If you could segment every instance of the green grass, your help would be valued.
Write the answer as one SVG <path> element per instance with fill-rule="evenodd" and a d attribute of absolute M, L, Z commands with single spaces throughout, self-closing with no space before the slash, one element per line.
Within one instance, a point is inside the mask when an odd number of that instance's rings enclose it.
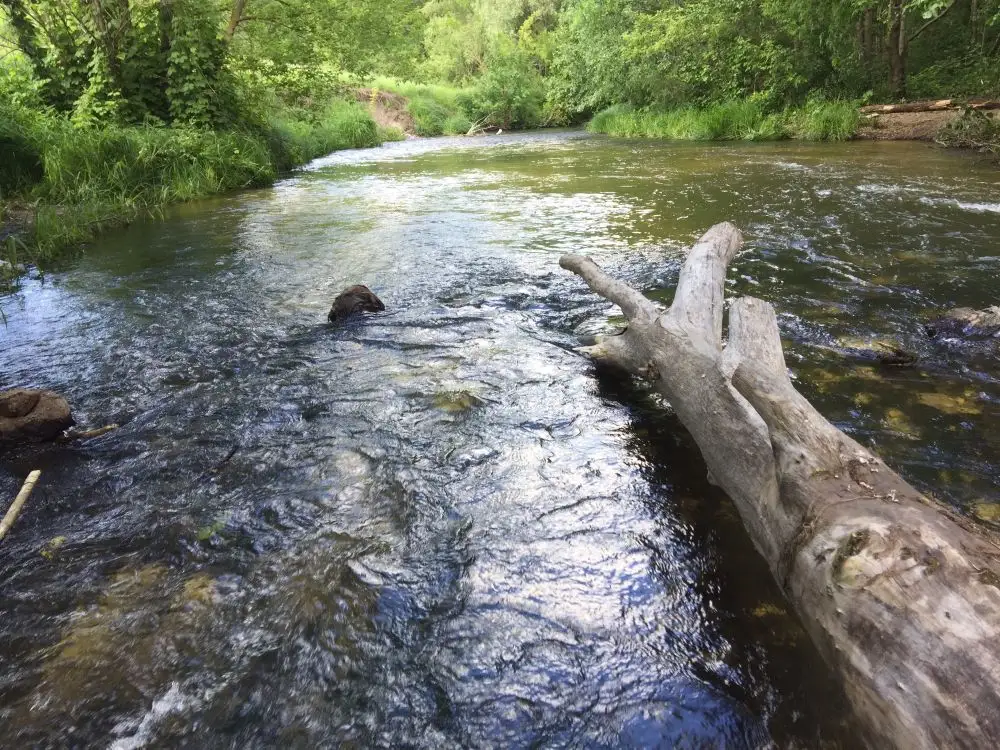
<path fill-rule="evenodd" d="M 374 89 L 398 94 L 408 99 L 408 111 L 413 118 L 417 135 L 428 137 L 444 135 L 464 135 L 473 124 L 463 108 L 463 99 L 468 97 L 468 90 L 444 85 L 426 84 L 418 84 L 385 77 L 379 77 L 372 80 L 369 85 Z"/>
<path fill-rule="evenodd" d="M 853 138 L 857 131 L 860 121 L 860 110 L 855 102 L 839 100 L 838 101 L 812 102 L 801 109 L 790 112 L 787 117 L 787 127 L 792 137 L 802 140 L 823 141 L 844 141 Z"/>
<path fill-rule="evenodd" d="M 352 102 L 334 99 L 315 112 L 285 110 L 272 117 L 268 124 L 242 130 L 221 132 L 165 127 L 105 127 L 90 129 L 75 128 L 67 119 L 0 105 L 0 157 L 4 157 L 0 171 L 0 196 L 33 209 L 33 236 L 19 239 L 20 260 L 42 264 L 87 241 L 106 228 L 128 222 L 141 213 L 154 211 L 165 205 L 273 182 L 279 173 L 336 150 L 379 145 L 387 136 L 402 137 L 396 133 L 381 133 L 365 109 Z M 0 259 L 14 256 L 15 243 L 0 243 Z"/>
<path fill-rule="evenodd" d="M 812 103 L 801 109 L 770 114 L 760 103 L 748 100 L 721 103 L 704 107 L 686 107 L 660 112 L 636 109 L 621 105 L 609 108 L 595 115 L 587 127 L 593 132 L 623 137 L 657 138 L 671 140 L 714 141 L 769 141 L 793 138 L 808 140 L 846 140 L 854 135 L 859 121 L 858 107 L 853 103 L 840 101 Z"/>

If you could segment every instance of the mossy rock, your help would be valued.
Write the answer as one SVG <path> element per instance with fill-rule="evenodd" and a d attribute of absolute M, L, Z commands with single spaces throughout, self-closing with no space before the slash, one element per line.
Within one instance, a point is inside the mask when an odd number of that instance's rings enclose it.
<path fill-rule="evenodd" d="M 452 413 L 461 413 L 486 404 L 483 400 L 468 391 L 462 390 L 457 391 L 443 391 L 434 395 L 434 406 L 439 409 Z"/>
<path fill-rule="evenodd" d="M 1000 503 L 982 502 L 974 504 L 973 512 L 976 517 L 981 520 L 993 523 L 1000 523 Z"/>
<path fill-rule="evenodd" d="M 916 397 L 920 403 L 938 410 L 946 414 L 974 416 L 982 413 L 982 408 L 973 395 L 953 396 L 944 393 L 931 392 L 927 393 L 921 393 Z"/>
<path fill-rule="evenodd" d="M 907 437 L 914 438 L 919 437 L 920 433 L 919 429 L 912 423 L 907 415 L 902 410 L 895 408 L 891 408 L 886 411 L 882 422 L 891 430 Z"/>

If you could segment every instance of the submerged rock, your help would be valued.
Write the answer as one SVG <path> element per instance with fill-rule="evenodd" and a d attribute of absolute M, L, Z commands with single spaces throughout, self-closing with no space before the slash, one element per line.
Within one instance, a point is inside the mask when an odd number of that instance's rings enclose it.
<path fill-rule="evenodd" d="M 905 349 L 891 342 L 883 341 L 869 341 L 855 338 L 845 337 L 838 339 L 841 354 L 848 357 L 864 361 L 871 361 L 891 367 L 909 367 L 915 365 L 919 360 L 919 354 Z"/>
<path fill-rule="evenodd" d="M 982 310 L 977 310 L 970 308 L 957 308 L 928 324 L 925 329 L 930 337 L 956 337 L 977 338 L 1000 337 L 1000 306 L 992 306 Z"/>
<path fill-rule="evenodd" d="M 380 312 L 385 310 L 384 303 L 365 285 L 354 285 L 341 292 L 335 299 L 328 315 L 329 322 L 338 322 L 360 312 Z"/>
<path fill-rule="evenodd" d="M 74 424 L 69 403 L 59 395 L 51 391 L 18 388 L 0 393 L 0 442 L 37 442 L 55 439 Z"/>

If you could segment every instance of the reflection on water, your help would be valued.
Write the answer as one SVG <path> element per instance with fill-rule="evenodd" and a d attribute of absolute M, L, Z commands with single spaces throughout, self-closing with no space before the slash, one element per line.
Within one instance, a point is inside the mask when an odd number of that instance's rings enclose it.
<path fill-rule="evenodd" d="M 581 336 L 608 328 L 617 312 L 556 266 L 560 252 L 582 252 L 668 303 L 684 247 L 715 221 L 733 219 L 747 231 L 749 245 L 730 273 L 730 287 L 775 301 L 800 387 L 834 420 L 938 497 L 967 509 L 996 497 L 999 391 L 994 357 L 924 340 L 918 323 L 929 309 L 992 303 L 998 266 L 995 172 L 967 158 L 912 144 L 681 146 L 603 140 L 559 133 L 494 139 L 421 141 L 333 155 L 272 189 L 177 208 L 167 221 L 142 223 L 105 238 L 75 266 L 0 301 L 6 316 L 0 367 L 5 382 L 53 387 L 68 394 L 85 424 L 122 423 L 122 430 L 84 444 L 3 458 L 0 491 L 10 497 L 29 468 L 42 467 L 45 479 L 0 554 L 0 721 L 10 742 L 33 747 L 737 747 L 853 747 L 843 700 L 753 550 L 729 501 L 707 485 L 697 453 L 663 404 L 645 390 L 592 367 L 572 349 Z M 922 351 L 920 369 L 890 372 L 838 357 L 828 347 L 874 335 Z M 332 296 L 351 283 L 367 283 L 387 304 L 388 312 L 333 329 L 323 322 Z"/>

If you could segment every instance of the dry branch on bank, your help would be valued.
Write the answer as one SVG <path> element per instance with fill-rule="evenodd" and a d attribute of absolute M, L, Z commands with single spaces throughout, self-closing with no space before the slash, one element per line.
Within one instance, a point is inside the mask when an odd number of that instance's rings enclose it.
<path fill-rule="evenodd" d="M 653 381 L 698 443 L 712 480 L 731 496 L 753 541 L 825 659 L 839 674 L 860 724 L 872 746 L 907 749 L 1000 747 L 1000 548 L 982 532 L 919 493 L 877 457 L 830 424 L 793 386 L 786 368 L 775 314 L 771 304 L 748 296 L 731 302 L 728 342 L 723 341 L 725 269 L 743 244 L 741 234 L 729 223 L 712 228 L 690 251 L 681 273 L 673 305 L 665 311 L 624 283 L 607 275 L 589 258 L 564 255 L 559 264 L 582 277 L 594 291 L 620 307 L 630 321 L 624 334 L 602 337 L 586 352 Z"/>

